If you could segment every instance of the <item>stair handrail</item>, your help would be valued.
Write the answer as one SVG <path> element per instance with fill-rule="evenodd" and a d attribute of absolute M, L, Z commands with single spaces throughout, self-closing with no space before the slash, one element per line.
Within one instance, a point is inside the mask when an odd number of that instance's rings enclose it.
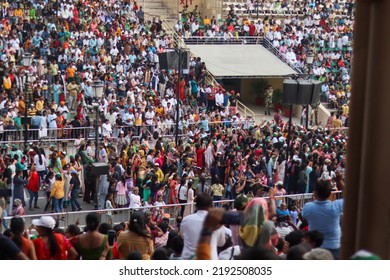
<path fill-rule="evenodd" d="M 272 44 L 270 40 L 265 37 L 263 37 L 262 42 L 263 47 L 264 47 L 271 52 L 276 56 L 282 61 L 288 65 L 292 68 L 298 73 L 300 74 L 304 74 L 304 72 L 299 68 L 292 64 L 288 62 L 278 49 Z"/>
<path fill-rule="evenodd" d="M 172 32 L 172 36 L 174 40 L 174 45 L 177 47 L 183 48 L 188 50 L 190 56 L 195 57 L 195 56 L 187 46 L 184 39 L 180 36 L 179 35 L 169 23 L 164 16 L 160 16 L 160 20 L 164 23 L 165 23 L 166 28 L 167 28 Z M 237 99 L 237 108 L 242 107 L 243 112 L 245 119 L 248 115 L 255 118 L 255 113 L 245 105 Z M 220 85 L 217 81 L 214 76 L 210 71 L 206 69 L 206 78 L 208 81 L 207 85 L 208 84 L 213 84 L 214 86 L 218 86 Z"/>

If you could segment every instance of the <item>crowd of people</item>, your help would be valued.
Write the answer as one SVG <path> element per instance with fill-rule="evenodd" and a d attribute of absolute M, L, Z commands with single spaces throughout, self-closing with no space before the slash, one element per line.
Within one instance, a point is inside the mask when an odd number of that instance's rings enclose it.
<path fill-rule="evenodd" d="M 333 126 L 306 128 L 294 124 L 291 131 L 278 112 L 273 120 L 256 123 L 250 118 L 242 118 L 236 107 L 239 92 L 224 90 L 222 86 L 206 83 L 206 67 L 200 58 L 191 58 L 190 69 L 180 80 L 173 69 L 159 69 L 158 55 L 174 44 L 172 37 L 164 33 L 161 23 L 155 19 L 149 21 L 135 1 L 55 1 L 31 1 L 26 4 L 10 1 L 2 10 L 2 55 L 0 61 L 0 77 L 3 81 L 0 106 L 3 118 L 3 137 L 10 136 L 5 131 L 6 124 L 22 129 L 21 117 L 27 109 L 30 116 L 31 140 L 46 137 L 63 140 L 61 145 L 52 145 L 48 151 L 37 142 L 20 145 L 4 145 L 0 152 L 0 214 L 2 225 L 14 243 L 0 235 L 0 258 L 75 259 L 101 259 L 154 258 L 189 259 L 195 257 L 216 259 L 233 244 L 240 249 L 262 246 L 276 256 L 287 252 L 286 229 L 300 234 L 299 243 L 303 242 L 305 234 L 294 227 L 301 225 L 301 230 L 310 229 L 306 239 L 319 247 L 323 237 L 323 248 L 330 250 L 333 257 L 338 258 L 339 241 L 327 242 L 328 238 L 340 240 L 340 230 L 338 224 L 343 202 L 328 202 L 331 190 L 343 190 L 347 135 Z M 83 235 L 77 225 L 69 225 L 64 233 L 59 226 L 61 221 L 45 216 L 33 222 L 34 230 L 24 230 L 23 216 L 25 207 L 34 212 L 57 213 L 82 210 L 79 199 L 106 213 L 104 222 L 96 213 L 87 216 Z M 255 226 L 249 224 L 238 233 L 225 227 L 201 229 L 207 215 L 215 219 L 212 203 L 225 199 L 238 201 L 218 204 L 218 208 L 234 208 L 245 216 L 255 215 L 254 210 L 261 208 L 264 215 Z M 317 200 L 325 201 L 337 209 L 329 227 L 317 222 L 316 210 L 296 204 L 294 200 L 274 199 L 280 195 L 314 192 L 317 185 Z M 134 210 L 129 221 L 114 225 L 112 215 L 122 207 Z M 92 124 L 99 127 L 99 144 L 96 148 L 82 127 L 91 128 Z M 97 175 L 92 171 L 94 162 L 106 163 L 109 167 L 108 175 Z M 95 96 L 92 88 L 96 81 L 105 85 L 102 97 Z M 113 245 L 107 243 L 107 232 L 114 229 L 118 241 Z M 30 66 L 21 66 L 25 53 L 32 53 L 34 60 Z M 97 102 L 99 117 L 93 122 L 88 117 Z M 70 155 L 65 150 L 71 138 L 77 152 Z M 41 211 L 36 199 L 43 193 L 47 203 Z M 70 135 L 64 133 L 66 125 L 81 129 Z M 252 235 L 264 231 L 269 235 L 258 239 Z M 207 244 L 214 229 L 219 235 L 211 239 L 210 250 Z M 148 211 L 135 211 L 142 206 L 155 206 Z M 181 206 L 166 208 L 168 204 L 189 203 Z M 176 220 L 176 226 L 170 226 L 169 218 Z M 180 134 L 177 142 L 169 135 Z M 194 214 L 191 205 L 195 203 L 198 211 Z M 21 135 L 17 133 L 11 136 L 20 139 Z M 247 230 L 256 226 L 258 231 Z M 232 243 L 225 242 L 229 235 Z"/>
<path fill-rule="evenodd" d="M 206 193 L 198 193 L 196 199 L 196 213 L 190 214 L 182 219 L 177 218 L 175 224 L 171 226 L 168 217 L 156 222 L 151 213 L 139 211 L 132 212 L 129 220 L 113 225 L 101 221 L 99 213 L 90 213 L 85 217 L 85 228 L 79 228 L 79 221 L 63 229 L 59 227 L 59 221 L 47 215 L 33 221 L 27 229 L 23 217 L 15 216 L 10 221 L 10 229 L 0 236 L 0 259 L 65 260 L 109 260 L 113 259 L 132 260 L 178 260 L 195 259 L 232 260 L 236 259 L 247 260 L 263 259 L 274 260 L 280 259 L 295 260 L 331 260 L 339 258 L 340 240 L 340 217 L 342 213 L 343 200 L 330 201 L 332 188 L 329 181 L 318 181 L 315 188 L 316 200 L 305 205 L 300 213 L 296 208 L 287 211 L 285 202 L 282 201 L 280 209 L 276 206 L 277 188 L 270 188 L 268 201 L 260 197 L 252 198 L 242 194 L 236 197 L 233 210 L 227 210 L 228 206 L 213 208 L 213 197 Z"/>
<path fill-rule="evenodd" d="M 323 83 L 321 90 L 322 94 L 322 101 L 329 103 L 329 109 L 336 109 L 338 114 L 343 115 L 346 120 L 349 113 L 349 101 L 351 94 L 351 87 L 350 80 L 351 70 L 353 30 L 354 20 L 353 13 L 354 5 L 353 1 L 262 1 L 258 3 L 261 14 L 265 10 L 273 10 L 274 5 L 295 10 L 295 5 L 299 5 L 301 14 L 277 13 L 275 8 L 275 14 L 261 15 L 261 19 L 255 17 L 253 10 L 256 1 L 249 0 L 244 10 L 238 8 L 233 4 L 231 5 L 226 19 L 221 21 L 213 17 L 201 16 L 196 6 L 191 12 L 186 6 L 182 12 L 182 20 L 175 25 L 176 31 L 185 38 L 196 36 L 212 39 L 230 41 L 238 40 L 240 36 L 264 36 L 276 48 L 287 63 Z M 309 65 L 306 57 L 314 55 L 313 61 Z M 348 126 L 348 122 L 344 121 L 342 126 Z"/>

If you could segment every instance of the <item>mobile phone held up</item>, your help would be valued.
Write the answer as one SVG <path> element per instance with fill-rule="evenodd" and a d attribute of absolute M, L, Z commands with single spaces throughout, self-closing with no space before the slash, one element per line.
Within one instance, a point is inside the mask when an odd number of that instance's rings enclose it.
<path fill-rule="evenodd" d="M 221 224 L 228 225 L 241 225 L 243 221 L 243 214 L 242 212 L 234 211 L 224 212 L 222 219 Z"/>
<path fill-rule="evenodd" d="M 115 231 L 113 230 L 109 230 L 108 233 L 108 242 L 109 246 L 113 246 L 114 245 L 115 235 Z"/>

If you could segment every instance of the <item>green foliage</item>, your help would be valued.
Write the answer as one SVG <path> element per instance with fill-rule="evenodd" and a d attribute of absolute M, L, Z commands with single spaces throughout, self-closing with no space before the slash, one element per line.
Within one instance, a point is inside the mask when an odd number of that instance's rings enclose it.
<path fill-rule="evenodd" d="M 280 89 L 274 89 L 272 97 L 272 100 L 273 104 L 282 104 L 282 90 Z"/>
<path fill-rule="evenodd" d="M 268 81 L 264 79 L 255 79 L 257 80 L 253 80 L 251 84 L 250 93 L 257 96 L 259 98 L 264 98 L 264 94 L 266 89 L 268 88 Z"/>

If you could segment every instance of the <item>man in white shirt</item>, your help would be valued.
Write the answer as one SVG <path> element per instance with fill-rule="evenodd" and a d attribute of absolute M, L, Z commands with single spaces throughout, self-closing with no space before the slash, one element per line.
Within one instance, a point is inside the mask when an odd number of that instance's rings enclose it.
<path fill-rule="evenodd" d="M 152 134 L 153 132 L 153 126 L 152 128 L 154 121 L 153 121 L 155 114 L 155 113 L 152 109 L 152 107 L 148 107 L 148 111 L 145 114 L 145 122 L 148 127 L 149 130 Z"/>
<path fill-rule="evenodd" d="M 110 137 L 112 132 L 112 127 L 110 122 L 107 118 L 104 123 L 102 125 L 102 131 L 103 137 Z"/>
<path fill-rule="evenodd" d="M 51 109 L 51 113 L 47 116 L 47 120 L 49 129 L 49 138 L 57 138 L 57 124 L 56 119 L 57 121 L 57 116 L 54 109 Z"/>
<path fill-rule="evenodd" d="M 221 91 L 218 91 L 215 96 L 215 103 L 217 108 L 218 106 L 219 111 L 222 111 L 223 110 L 224 100 L 224 96 Z"/>
<path fill-rule="evenodd" d="M 67 106 L 65 104 L 61 103 L 57 110 L 58 111 L 59 111 L 66 121 L 68 118 L 68 116 L 69 110 Z"/>
<path fill-rule="evenodd" d="M 113 56 L 117 56 L 119 52 L 119 51 L 116 46 L 117 45 L 114 45 L 110 52 L 110 55 Z"/>
<path fill-rule="evenodd" d="M 196 206 L 197 212 L 188 216 L 184 217 L 181 223 L 180 231 L 183 237 L 184 243 L 184 247 L 182 253 L 182 259 L 191 259 L 194 257 L 200 236 L 204 221 L 208 213 L 208 209 L 213 208 L 212 199 L 210 195 L 206 193 L 202 193 L 196 196 Z M 225 243 L 225 235 L 223 227 L 213 232 L 211 238 L 210 244 L 211 250 L 211 259 L 218 259 L 217 246 L 223 246 Z"/>
<path fill-rule="evenodd" d="M 175 191 L 177 194 L 177 198 L 178 196 L 179 203 L 186 203 L 187 201 L 187 189 L 186 180 L 184 179 L 182 179 L 180 183 L 176 186 Z M 181 210 L 181 211 L 180 215 L 183 216 L 184 211 L 185 207 L 186 206 L 182 205 Z"/>
<path fill-rule="evenodd" d="M 286 59 L 290 64 L 295 65 L 296 61 L 297 62 L 295 53 L 289 48 L 286 54 Z"/>

